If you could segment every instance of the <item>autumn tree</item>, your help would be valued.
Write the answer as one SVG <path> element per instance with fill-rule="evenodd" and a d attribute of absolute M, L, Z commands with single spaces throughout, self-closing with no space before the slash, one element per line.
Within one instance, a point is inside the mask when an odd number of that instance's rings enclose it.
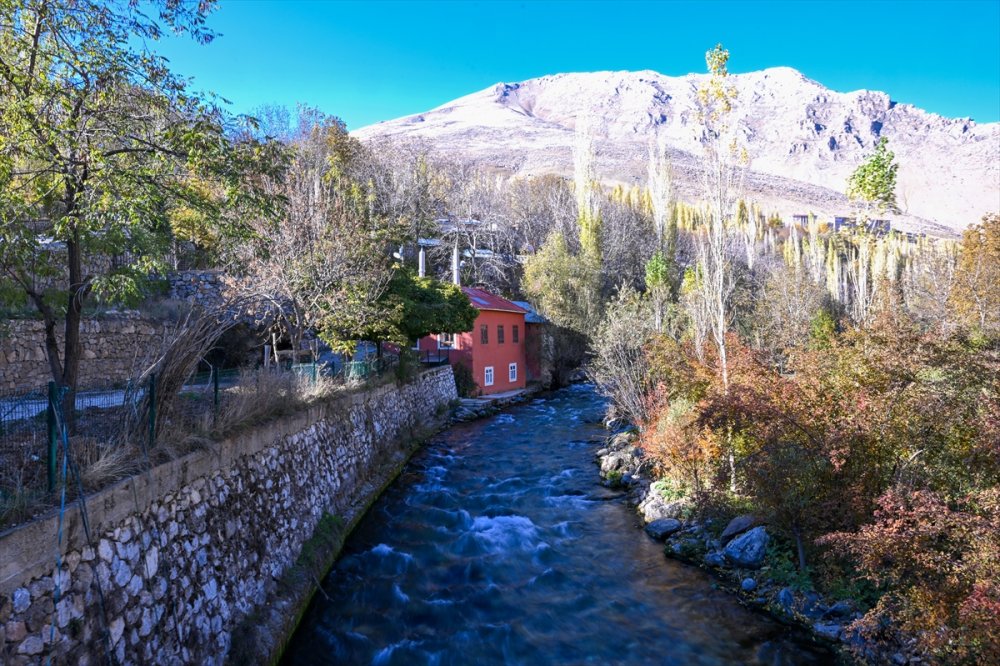
<path fill-rule="evenodd" d="M 602 262 L 600 192 L 593 166 L 593 143 L 585 120 L 581 118 L 577 131 L 577 141 L 574 148 L 574 188 L 576 196 L 577 237 L 572 246 L 564 233 L 554 229 L 546 239 L 544 245 L 526 261 L 523 287 L 526 293 L 533 298 L 542 312 L 556 323 L 586 337 L 591 336 L 601 319 Z"/>
<path fill-rule="evenodd" d="M 648 364 L 645 355 L 645 348 L 656 332 L 650 310 L 650 303 L 629 286 L 624 286 L 606 308 L 606 315 L 593 338 L 594 359 L 589 373 L 601 391 L 610 397 L 619 411 L 635 424 L 645 423 L 649 418 L 647 407 L 647 395 L 652 388 Z"/>
<path fill-rule="evenodd" d="M 789 357 L 795 348 L 804 346 L 808 343 L 811 326 L 817 314 L 824 305 L 824 293 L 822 289 L 804 276 L 800 270 L 777 264 L 769 273 L 758 296 L 754 309 L 753 324 L 758 346 L 766 350 L 779 370 L 784 370 Z"/>
<path fill-rule="evenodd" d="M 984 334 L 993 335 L 1000 333 L 1000 214 L 994 213 L 985 216 L 980 224 L 971 227 L 963 233 L 959 258 L 955 273 L 951 305 L 959 319 L 967 325 L 976 328 Z"/>
<path fill-rule="evenodd" d="M 736 89 L 727 83 L 729 51 L 718 45 L 706 53 L 709 75 L 704 85 L 698 89 L 699 114 L 702 125 L 702 140 L 704 148 L 702 185 L 709 216 L 704 233 L 699 242 L 697 258 L 701 277 L 699 285 L 708 309 L 711 335 L 718 351 L 719 368 L 724 386 L 728 385 L 728 365 L 726 339 L 730 321 L 729 300 L 735 287 L 727 249 L 727 223 L 734 214 L 745 174 L 746 154 L 736 143 L 735 128 L 731 123 L 730 114 L 736 98 Z"/>
<path fill-rule="evenodd" d="M 126 0 L 16 0 L 0 4 L 0 270 L 4 281 L 22 291 L 44 321 L 44 347 L 53 380 L 71 389 L 66 399 L 71 406 L 81 358 L 80 325 L 85 306 L 95 296 L 108 301 L 138 298 L 151 271 L 161 267 L 171 240 L 171 212 L 183 207 L 208 220 L 230 223 L 265 201 L 247 175 L 278 162 L 268 145 L 249 140 L 233 141 L 241 128 L 206 97 L 190 90 L 186 80 L 171 72 L 165 59 L 146 48 L 168 31 L 187 35 L 201 43 L 213 39 L 204 22 L 213 3 L 158 0 L 140 5 Z M 64 331 L 61 349 L 56 327 Z"/>
<path fill-rule="evenodd" d="M 910 633 L 919 648 L 938 662 L 952 664 L 985 664 L 1000 661 L 1000 625 L 996 622 L 1000 611 L 1000 493 L 995 487 L 952 499 L 930 490 L 894 489 L 879 498 L 873 522 L 854 532 L 838 532 L 824 537 L 822 542 L 857 562 L 860 574 L 885 591 L 873 609 L 853 625 L 872 641 L 884 640 L 889 625 Z"/>
<path fill-rule="evenodd" d="M 655 320 L 654 325 L 658 332 L 662 327 L 664 312 L 668 302 L 676 298 L 679 280 L 677 257 L 677 211 L 676 204 L 673 200 L 673 178 L 672 169 L 668 160 L 665 140 L 650 144 L 647 174 L 647 185 L 657 241 L 656 250 L 652 257 L 647 261 L 645 269 L 646 277 L 645 281 L 653 306 Z"/>
<path fill-rule="evenodd" d="M 590 295 L 586 290 L 592 278 L 588 268 L 571 251 L 566 238 L 562 233 L 554 230 L 537 253 L 531 256 L 526 264 L 522 287 L 543 313 L 558 325 L 586 334 L 591 330 Z"/>

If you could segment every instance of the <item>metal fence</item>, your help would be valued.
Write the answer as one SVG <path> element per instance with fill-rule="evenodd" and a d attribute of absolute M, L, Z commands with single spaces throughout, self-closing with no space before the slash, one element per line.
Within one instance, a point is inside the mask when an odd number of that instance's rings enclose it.
<path fill-rule="evenodd" d="M 83 465 L 100 455 L 101 448 L 119 443 L 125 430 L 133 442 L 150 451 L 156 447 L 159 433 L 213 423 L 226 403 L 228 390 L 236 389 L 245 379 L 239 370 L 225 370 L 208 367 L 187 379 L 170 401 L 164 401 L 157 393 L 165 390 L 154 373 L 140 381 L 78 387 L 70 409 L 65 389 L 51 382 L 46 386 L 0 396 L 0 500 L 8 500 L 17 493 L 50 494 L 57 486 L 57 461 L 60 455 L 61 424 L 69 423 L 74 454 Z M 334 363 L 305 363 L 272 368 L 271 372 L 309 384 L 359 384 L 392 370 L 399 361 L 394 355 Z M 169 404 L 169 414 L 158 413 L 162 404 Z"/>

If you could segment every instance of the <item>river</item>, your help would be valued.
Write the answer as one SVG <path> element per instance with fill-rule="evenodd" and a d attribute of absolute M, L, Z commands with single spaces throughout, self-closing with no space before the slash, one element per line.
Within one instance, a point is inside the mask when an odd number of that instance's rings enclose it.
<path fill-rule="evenodd" d="M 805 634 L 740 605 L 733 596 L 714 587 L 712 578 L 698 569 L 665 559 L 661 547 L 637 528 L 637 518 L 620 495 L 599 487 L 593 455 L 606 433 L 599 424 L 605 405 L 589 385 L 577 385 L 488 419 L 450 428 L 420 451 L 352 533 L 337 564 L 325 580 L 286 651 L 284 664 L 835 664 L 833 655 L 810 642 Z"/>

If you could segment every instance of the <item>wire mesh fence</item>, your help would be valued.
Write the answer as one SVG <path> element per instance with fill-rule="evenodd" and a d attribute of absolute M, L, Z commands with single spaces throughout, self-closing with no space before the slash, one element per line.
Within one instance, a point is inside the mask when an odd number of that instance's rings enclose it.
<path fill-rule="evenodd" d="M 204 363 L 169 395 L 154 372 L 125 382 L 87 384 L 73 393 L 53 383 L 0 396 L 0 526 L 10 522 L 12 511 L 19 508 L 26 498 L 50 498 L 58 483 L 57 462 L 60 455 L 61 425 L 65 424 L 74 462 L 84 470 L 98 468 L 109 478 L 135 468 L 135 456 L 123 458 L 122 451 L 140 452 L 147 462 L 182 454 L 184 439 L 219 438 L 235 425 L 260 419 L 288 408 L 311 392 L 347 384 L 360 384 L 391 371 L 399 361 L 393 355 L 363 359 L 305 363 L 252 370 L 218 369 Z"/>

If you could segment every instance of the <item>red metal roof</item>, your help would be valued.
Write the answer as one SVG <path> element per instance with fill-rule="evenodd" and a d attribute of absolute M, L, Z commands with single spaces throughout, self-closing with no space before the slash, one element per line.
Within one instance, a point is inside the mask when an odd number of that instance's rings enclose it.
<path fill-rule="evenodd" d="M 527 311 L 508 300 L 484 290 L 470 287 L 462 287 L 462 291 L 468 296 L 473 306 L 480 310 L 504 311 L 518 313 L 527 313 Z"/>

